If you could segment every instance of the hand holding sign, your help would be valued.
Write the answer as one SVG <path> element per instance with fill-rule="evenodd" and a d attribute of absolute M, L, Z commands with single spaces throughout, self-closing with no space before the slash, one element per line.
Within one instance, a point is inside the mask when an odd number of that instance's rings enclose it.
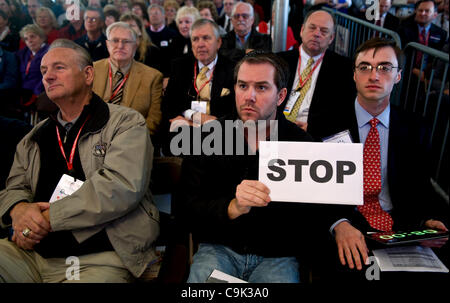
<path fill-rule="evenodd" d="M 231 201 L 228 208 L 228 214 L 230 219 L 234 219 L 244 214 L 248 213 L 251 209 L 251 207 L 263 207 L 268 205 L 271 200 L 269 195 L 270 191 L 267 186 L 262 183 L 258 181 L 252 180 L 244 180 L 236 187 L 236 198 Z"/>

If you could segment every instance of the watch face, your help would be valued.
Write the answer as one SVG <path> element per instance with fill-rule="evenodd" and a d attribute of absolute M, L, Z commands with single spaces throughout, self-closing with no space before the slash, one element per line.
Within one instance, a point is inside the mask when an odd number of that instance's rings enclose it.
<path fill-rule="evenodd" d="M 408 243 L 424 241 L 425 240 L 435 239 L 448 237 L 449 233 L 448 231 L 441 231 L 430 229 L 422 229 L 418 230 L 405 231 L 387 232 L 382 232 L 370 234 L 365 236 L 380 243 L 388 245 L 392 245 Z"/>

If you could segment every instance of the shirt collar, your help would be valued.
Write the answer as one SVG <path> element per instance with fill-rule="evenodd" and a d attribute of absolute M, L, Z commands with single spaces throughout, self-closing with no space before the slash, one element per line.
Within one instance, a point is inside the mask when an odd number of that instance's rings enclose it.
<path fill-rule="evenodd" d="M 355 104 L 355 112 L 357 120 L 358 126 L 360 128 L 367 124 L 374 117 L 363 108 L 359 103 L 356 97 Z M 390 105 L 391 104 L 388 104 L 388 105 L 382 113 L 376 117 L 385 128 L 389 128 Z"/>
<path fill-rule="evenodd" d="M 305 61 L 303 62 L 308 62 L 308 60 L 312 57 L 310 56 L 304 51 L 303 47 L 304 46 L 300 47 L 300 54 L 303 59 L 302 58 L 302 62 Z M 322 55 L 322 53 L 320 54 L 311 58 L 315 59 L 314 60 L 314 62 L 318 62 L 317 61 Z"/>
<path fill-rule="evenodd" d="M 210 71 L 213 69 L 217 62 L 218 57 L 217 53 L 216 56 L 214 60 L 209 64 L 207 66 Z M 205 65 L 199 61 L 198 62 L 199 70 L 201 70 Z"/>
<path fill-rule="evenodd" d="M 165 28 L 165 24 L 162 24 L 161 27 L 157 28 L 156 28 L 152 25 L 150 25 L 150 30 L 153 32 L 160 32 Z"/>
<path fill-rule="evenodd" d="M 127 74 L 130 69 L 132 64 L 134 60 L 130 60 L 132 61 L 126 66 L 120 69 L 121 72 L 125 75 Z M 115 74 L 119 69 L 110 59 L 109 61 L 111 65 L 112 75 L 116 75 Z"/>
<path fill-rule="evenodd" d="M 60 110 L 59 110 L 56 117 L 58 122 L 64 127 L 67 126 L 65 125 L 71 123 L 72 127 L 75 124 L 79 117 L 79 116 L 74 119 L 71 121 L 67 121 L 63 120 L 62 115 Z"/>
<path fill-rule="evenodd" d="M 424 29 L 425 29 L 425 32 L 428 33 L 431 26 L 431 23 L 426 26 L 425 27 L 418 25 L 419 33 Z"/>
<path fill-rule="evenodd" d="M 251 29 L 247 35 L 245 35 L 245 41 L 246 43 L 252 31 Z M 236 40 L 240 42 L 240 38 L 235 32 Z"/>

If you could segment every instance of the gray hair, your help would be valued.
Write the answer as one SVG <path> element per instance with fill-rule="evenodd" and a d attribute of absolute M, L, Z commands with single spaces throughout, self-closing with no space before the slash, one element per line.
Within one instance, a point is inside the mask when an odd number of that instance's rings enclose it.
<path fill-rule="evenodd" d="M 132 29 L 128 23 L 121 21 L 110 24 L 107 28 L 106 31 L 106 33 L 107 39 L 110 40 L 110 37 L 112 30 L 116 28 L 120 28 L 128 30 L 131 34 L 133 38 L 133 41 L 136 42 L 137 38 L 137 33 Z"/>
<path fill-rule="evenodd" d="M 101 8 L 91 7 L 87 7 L 84 12 L 84 19 L 86 16 L 86 12 L 89 11 L 94 11 L 98 13 L 99 14 L 99 18 L 104 22 L 105 20 L 105 16 L 103 10 Z"/>
<path fill-rule="evenodd" d="M 179 24 L 179 20 L 184 17 L 191 17 L 193 22 L 201 18 L 199 12 L 197 8 L 193 7 L 182 6 L 177 12 L 175 20 L 177 25 Z"/>
<path fill-rule="evenodd" d="M 20 31 L 20 36 L 23 40 L 26 33 L 30 32 L 36 35 L 37 35 L 45 41 L 47 38 L 47 37 L 45 33 L 38 25 L 34 24 L 27 24 L 29 25 L 25 25 Z"/>
<path fill-rule="evenodd" d="M 50 46 L 48 51 L 58 48 L 65 48 L 74 50 L 77 54 L 79 59 L 78 62 L 80 69 L 81 70 L 87 66 L 93 66 L 93 62 L 91 57 L 87 50 L 82 47 L 76 43 L 70 40 L 66 39 L 56 39 Z"/>
<path fill-rule="evenodd" d="M 247 6 L 249 8 L 250 12 L 250 16 L 253 17 L 254 17 L 254 10 L 252 5 L 246 2 L 237 2 L 233 7 L 232 9 L 231 16 L 234 16 L 236 10 L 238 6 L 243 5 Z"/>
<path fill-rule="evenodd" d="M 164 7 L 158 4 L 152 4 L 147 8 L 147 12 L 149 16 L 150 14 L 150 10 L 154 8 L 155 8 L 159 9 L 163 16 L 164 14 L 165 16 L 165 11 Z"/>
<path fill-rule="evenodd" d="M 192 24 L 192 25 L 190 29 L 190 36 L 192 36 L 192 33 L 195 29 L 208 25 L 210 25 L 213 29 L 214 34 L 216 38 L 217 39 L 221 38 L 218 25 L 213 21 L 212 21 L 208 19 L 202 18 L 197 20 Z"/>

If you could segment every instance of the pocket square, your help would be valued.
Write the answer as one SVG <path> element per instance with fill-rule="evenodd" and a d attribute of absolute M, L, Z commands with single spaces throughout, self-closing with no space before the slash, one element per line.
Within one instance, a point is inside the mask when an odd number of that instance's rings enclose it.
<path fill-rule="evenodd" d="M 226 96 L 230 94 L 230 90 L 227 88 L 223 88 L 221 92 L 221 96 L 220 94 L 221 97 Z"/>

